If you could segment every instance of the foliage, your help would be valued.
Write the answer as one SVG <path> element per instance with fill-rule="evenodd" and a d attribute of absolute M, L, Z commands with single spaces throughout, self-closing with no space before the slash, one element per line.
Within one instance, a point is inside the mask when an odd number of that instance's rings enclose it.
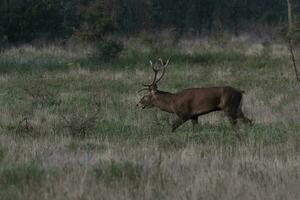
<path fill-rule="evenodd" d="M 121 42 L 111 39 L 107 38 L 109 39 L 104 39 L 97 42 L 96 47 L 96 57 L 101 61 L 107 62 L 116 59 L 123 49 L 123 45 Z"/>
<path fill-rule="evenodd" d="M 59 36 L 65 34 L 65 27 L 63 23 L 65 16 L 63 4 L 58 0 L 51 1 L 45 0 L 37 0 L 23 1 L 10 0 L 1 2 L 4 15 L 1 15 L 0 20 L 0 25 L 4 27 L 4 30 L 1 31 L 3 35 L 7 36 L 8 40 L 12 42 L 27 42 L 32 40 L 36 38 L 45 38 L 52 39 Z"/>
<path fill-rule="evenodd" d="M 101 39 L 104 35 L 112 31 L 113 30 L 113 26 L 112 21 L 109 16 L 106 16 L 105 13 L 103 1 L 97 1 L 90 3 L 88 6 L 81 8 L 81 25 L 78 33 L 80 37 L 84 40 L 89 41 L 93 41 Z"/>
<path fill-rule="evenodd" d="M 52 0 L 6 0 L 0 2 L 0 42 L 7 40 L 12 43 L 17 42 L 27 42 L 36 39 L 65 39 L 74 34 L 87 41 L 94 41 L 101 38 L 108 33 L 114 32 L 122 34 L 129 34 L 138 33 L 142 31 L 172 29 L 181 34 L 202 34 L 206 35 L 214 33 L 219 34 L 225 32 L 230 32 L 237 35 L 244 31 L 256 32 L 259 36 L 268 27 L 280 26 L 285 23 L 286 18 L 286 2 L 283 0 L 265 0 L 262 2 L 259 0 L 189 0 L 185 1 L 179 0 L 84 0 L 72 0 L 68 1 Z M 295 16 L 299 11 L 299 7 L 295 7 Z"/>

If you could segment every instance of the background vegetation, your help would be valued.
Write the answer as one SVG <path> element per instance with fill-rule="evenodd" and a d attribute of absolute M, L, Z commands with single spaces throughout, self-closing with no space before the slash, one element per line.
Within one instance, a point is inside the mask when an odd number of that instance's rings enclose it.
<path fill-rule="evenodd" d="M 112 32 L 124 35 L 128 35 L 138 33 L 142 31 L 154 31 L 170 29 L 176 32 L 179 36 L 184 34 L 197 35 L 203 35 L 220 34 L 227 32 L 237 35 L 244 32 L 250 32 L 260 37 L 264 35 L 274 35 L 273 30 L 277 28 L 277 32 L 284 29 L 287 20 L 286 13 L 287 8 L 285 0 L 184 0 L 78 0 L 4 0 L 0 2 L 0 38 L 4 41 L 12 43 L 19 42 L 26 42 L 39 39 L 47 40 L 60 39 L 66 39 L 74 34 L 88 40 L 94 40 L 106 33 Z M 294 9 L 294 13 L 299 13 L 298 1 L 293 1 Z"/>

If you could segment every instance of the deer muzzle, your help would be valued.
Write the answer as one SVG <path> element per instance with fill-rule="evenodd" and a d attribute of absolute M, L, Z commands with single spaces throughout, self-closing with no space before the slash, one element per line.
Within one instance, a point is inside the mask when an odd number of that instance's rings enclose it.
<path fill-rule="evenodd" d="M 141 107 L 143 109 L 147 108 L 146 107 L 144 104 L 143 106 L 140 102 L 136 104 L 137 107 Z"/>

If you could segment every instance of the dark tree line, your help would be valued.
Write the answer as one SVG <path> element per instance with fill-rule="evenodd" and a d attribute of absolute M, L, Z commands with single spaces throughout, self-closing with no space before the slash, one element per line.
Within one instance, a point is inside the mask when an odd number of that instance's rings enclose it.
<path fill-rule="evenodd" d="M 60 38 L 67 38 L 75 34 L 87 40 L 93 40 L 111 32 L 128 35 L 146 30 L 156 30 L 171 29 L 176 31 L 180 34 L 184 34 L 188 32 L 192 34 L 208 34 L 226 31 L 238 35 L 240 32 L 250 30 L 254 27 L 259 26 L 267 26 L 272 27 L 281 26 L 287 22 L 286 11 L 287 7 L 286 0 L 0 0 L 0 41 L 17 42 L 27 42 L 36 39 L 44 39 L 48 40 Z M 292 0 L 295 7 L 295 13 L 299 12 L 300 0 Z"/>

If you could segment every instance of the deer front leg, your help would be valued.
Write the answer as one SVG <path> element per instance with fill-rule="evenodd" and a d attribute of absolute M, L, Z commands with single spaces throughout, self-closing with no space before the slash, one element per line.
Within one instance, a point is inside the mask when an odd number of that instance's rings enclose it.
<path fill-rule="evenodd" d="M 178 118 L 177 120 L 173 121 L 172 126 L 172 132 L 173 132 L 180 126 L 188 120 L 184 118 Z"/>
<path fill-rule="evenodd" d="M 228 118 L 230 123 L 233 127 L 236 127 L 237 121 L 237 110 L 233 107 L 234 108 L 230 107 L 226 107 L 228 108 L 224 109 L 225 114 Z"/>
<path fill-rule="evenodd" d="M 252 120 L 246 117 L 243 112 L 239 109 L 238 112 L 237 117 L 238 115 L 238 119 L 240 119 L 243 123 L 251 125 L 253 125 L 253 124 Z"/>

